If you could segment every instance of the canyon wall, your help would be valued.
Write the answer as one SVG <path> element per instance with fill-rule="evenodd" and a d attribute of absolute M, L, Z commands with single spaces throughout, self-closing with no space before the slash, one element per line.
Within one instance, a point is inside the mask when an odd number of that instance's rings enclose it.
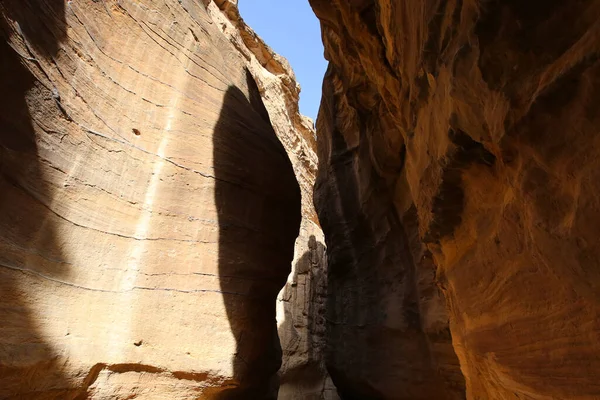
<path fill-rule="evenodd" d="M 322 235 L 311 202 L 316 166 L 313 124 L 298 113 L 299 88 L 286 61 L 272 52 L 238 17 L 235 2 L 183 0 L 7 0 L 0 3 L 0 233 L 0 398 L 47 399 L 124 398 L 220 399 L 275 398 L 282 350 L 279 344 L 277 319 L 283 343 L 284 365 L 324 367 L 318 345 L 310 352 L 281 333 L 290 332 L 305 339 L 309 335 L 324 338 L 322 319 L 295 325 L 289 320 L 309 308 L 324 309 L 304 302 L 322 303 L 323 278 L 313 278 L 315 290 L 306 298 L 295 295 L 298 272 L 287 280 L 291 264 L 309 266 L 311 274 L 322 277 L 325 265 Z M 289 378 L 289 391 L 303 382 Z M 324 388 L 325 372 L 317 378 Z M 276 303 L 280 303 L 280 316 L 276 318 Z"/>
<path fill-rule="evenodd" d="M 329 264 L 327 308 L 326 363 L 343 399 L 600 399 L 600 191 L 600 1 L 532 1 L 422 0 L 401 2 L 388 0 L 309 0 L 321 23 L 329 68 L 324 81 L 322 103 L 317 124 L 319 166 L 314 201 L 326 237 Z"/>
<path fill-rule="evenodd" d="M 325 310 L 327 267 L 323 233 L 320 227 L 313 203 L 313 188 L 317 172 L 316 137 L 312 120 L 301 115 L 298 108 L 300 88 L 287 61 L 272 50 L 241 18 L 236 1 L 206 3 L 209 14 L 234 46 L 247 59 L 247 67 L 254 77 L 271 119 L 273 128 L 287 152 L 301 189 L 301 221 L 300 232 L 296 240 L 292 269 L 285 286 L 277 296 L 277 314 L 278 332 L 281 342 L 283 361 L 278 375 L 280 385 L 278 398 L 285 400 L 337 400 L 337 394 L 325 367 Z"/>

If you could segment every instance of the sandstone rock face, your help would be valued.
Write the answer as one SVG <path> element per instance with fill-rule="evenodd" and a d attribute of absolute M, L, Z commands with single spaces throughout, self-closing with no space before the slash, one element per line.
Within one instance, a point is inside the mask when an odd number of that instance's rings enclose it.
<path fill-rule="evenodd" d="M 343 398 L 420 399 L 466 398 L 477 399 L 600 399 L 600 230 L 599 174 L 600 82 L 600 1 L 470 1 L 310 0 L 321 22 L 329 67 L 324 84 L 324 96 L 317 124 L 319 168 L 314 198 L 328 244 L 327 359 L 328 369 Z"/>
<path fill-rule="evenodd" d="M 294 255 L 308 252 L 309 236 L 322 237 L 312 209 L 311 192 L 315 174 L 314 132 L 297 110 L 298 88 L 286 61 L 276 56 L 230 14 L 236 2 L 181 0 L 97 0 L 58 1 L 10 0 L 0 3 L 0 82 L 2 95 L 0 111 L 0 375 L 0 398 L 47 399 L 148 399 L 275 398 L 281 354 L 277 331 L 276 299 L 288 276 Z M 293 248 L 302 222 L 300 242 L 304 247 Z M 323 358 L 313 354 L 305 362 Z M 322 260 L 313 266 L 326 268 Z"/>
<path fill-rule="evenodd" d="M 327 262 L 322 231 L 316 231 L 310 226 L 303 224 L 296 245 L 296 254 L 292 271 L 284 288 L 278 298 L 278 319 L 279 331 L 283 352 L 283 362 L 280 372 L 280 380 L 279 399 L 286 400 L 338 400 L 337 392 L 327 372 L 325 364 L 325 334 L 326 324 L 325 319 L 327 292 Z"/>
<path fill-rule="evenodd" d="M 299 113 L 298 107 L 300 88 L 295 79 L 294 73 L 286 60 L 272 51 L 242 19 L 234 2 L 224 1 L 217 6 L 208 3 L 208 12 L 221 28 L 222 32 L 247 60 L 247 67 L 256 82 L 270 116 L 273 127 L 289 156 L 301 190 L 302 205 L 301 210 L 302 218 L 299 236 L 296 240 L 292 270 L 284 287 L 277 297 L 277 314 L 278 330 L 283 354 L 283 362 L 279 372 L 280 387 L 279 398 L 286 400 L 334 400 L 338 397 L 326 370 L 324 355 L 326 283 L 327 267 L 323 234 L 318 222 L 313 202 L 313 188 L 317 171 L 316 138 L 312 121 Z"/>

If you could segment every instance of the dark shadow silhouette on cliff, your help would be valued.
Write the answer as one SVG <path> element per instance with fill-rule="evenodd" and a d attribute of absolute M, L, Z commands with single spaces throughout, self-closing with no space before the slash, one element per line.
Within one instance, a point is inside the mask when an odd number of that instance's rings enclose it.
<path fill-rule="evenodd" d="M 220 395 L 221 399 L 275 399 L 277 392 L 276 374 L 281 362 L 281 350 L 278 337 L 275 314 L 276 296 L 285 283 L 293 257 L 294 242 L 300 227 L 300 191 L 291 164 L 269 121 L 269 117 L 252 76 L 247 71 L 246 82 L 249 96 L 235 86 L 230 86 L 225 94 L 220 116 L 214 131 L 214 154 L 215 198 L 219 227 L 219 278 L 224 301 L 232 333 L 236 339 L 237 349 L 232 361 L 235 383 Z"/>
<path fill-rule="evenodd" d="M 327 376 L 325 364 L 325 313 L 326 291 L 325 246 L 316 240 L 315 236 L 311 235 L 308 244 L 308 250 L 297 260 L 291 282 L 285 287 L 282 297 L 284 304 L 284 319 L 278 329 L 283 348 L 283 363 L 280 375 L 280 383 L 283 396 L 301 395 L 308 400 L 321 398 Z"/>
<path fill-rule="evenodd" d="M 10 24 L 17 23 L 14 33 L 25 38 L 32 50 L 44 57 L 51 58 L 56 56 L 60 48 L 60 44 L 65 40 L 66 36 L 65 0 L 3 0 L 0 9 L 4 16 L 4 24 Z"/>
<path fill-rule="evenodd" d="M 36 113 L 36 119 L 60 127 L 59 121 L 63 116 L 55 100 L 56 94 L 47 86 L 52 84 L 40 69 L 40 60 L 55 57 L 65 36 L 64 0 L 4 0 L 0 6 L 0 285 L 0 398 L 18 398 L 23 399 L 44 398 L 71 399 L 78 395 L 80 389 L 71 389 L 68 377 L 64 376 L 56 353 L 40 332 L 39 324 L 46 316 L 37 314 L 31 307 L 34 302 L 36 284 L 50 280 L 59 280 L 68 274 L 69 264 L 61 248 L 60 238 L 51 220 L 55 217 L 50 209 L 52 193 L 39 152 L 38 143 L 45 141 L 45 133 L 32 117 Z"/>

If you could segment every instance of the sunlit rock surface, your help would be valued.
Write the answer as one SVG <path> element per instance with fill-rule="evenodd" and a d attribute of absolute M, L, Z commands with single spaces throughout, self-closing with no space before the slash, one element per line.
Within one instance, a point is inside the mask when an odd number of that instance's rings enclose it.
<path fill-rule="evenodd" d="M 277 336 L 278 325 L 288 355 L 300 350 L 286 348 L 286 332 L 296 329 L 301 336 L 323 329 L 290 326 L 299 303 L 284 306 L 278 324 L 275 315 L 277 294 L 286 283 L 295 253 L 298 261 L 312 248 L 323 249 L 323 240 L 311 203 L 316 164 L 313 125 L 298 114 L 298 88 L 290 67 L 235 17 L 234 2 L 182 0 L 94 0 L 61 1 L 7 0 L 0 3 L 0 103 L 0 391 L 0 398 L 65 399 L 85 398 L 122 399 L 275 398 L 282 351 Z M 296 364 L 322 364 L 322 355 L 312 353 Z M 310 265 L 324 269 L 324 259 Z M 293 249 L 302 220 L 302 233 Z M 322 300 L 322 287 L 313 298 Z M 311 235 L 319 242 L 309 247 Z"/>
<path fill-rule="evenodd" d="M 600 1 L 469 1 L 310 0 L 322 24 L 326 57 L 330 62 L 317 126 L 319 169 L 314 198 L 328 245 L 327 365 L 342 398 L 399 399 L 600 399 L 600 202 L 599 198 L 600 110 Z"/>

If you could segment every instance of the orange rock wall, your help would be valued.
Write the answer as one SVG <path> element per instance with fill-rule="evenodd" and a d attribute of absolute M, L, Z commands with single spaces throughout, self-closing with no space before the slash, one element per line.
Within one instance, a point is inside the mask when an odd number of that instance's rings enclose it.
<path fill-rule="evenodd" d="M 398 2 L 387 0 L 310 0 L 321 23 L 329 67 L 324 84 L 324 96 L 317 124 L 319 167 L 314 199 L 325 234 L 329 254 L 327 366 L 343 398 L 436 399 L 465 397 L 472 399 L 600 399 L 600 202 L 598 197 L 600 138 L 600 1 L 525 1 L 423 0 Z"/>

